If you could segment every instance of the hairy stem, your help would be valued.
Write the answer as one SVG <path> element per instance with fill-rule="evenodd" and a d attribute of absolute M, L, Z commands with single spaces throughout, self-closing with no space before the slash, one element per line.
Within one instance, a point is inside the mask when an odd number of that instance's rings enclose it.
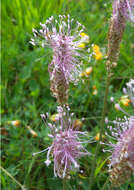
<path fill-rule="evenodd" d="M 106 113 L 107 101 L 108 94 L 110 81 L 111 73 L 110 75 L 110 70 L 109 70 L 107 75 L 106 84 L 104 99 L 103 109 L 102 114 L 102 118 L 100 122 L 100 138 L 97 145 L 93 161 L 91 170 L 91 174 L 89 180 L 89 188 L 87 189 L 91 190 L 94 182 L 94 174 L 95 168 L 97 157 L 98 154 L 101 146 L 100 142 L 102 139 L 102 137 L 104 129 L 105 117 Z"/>

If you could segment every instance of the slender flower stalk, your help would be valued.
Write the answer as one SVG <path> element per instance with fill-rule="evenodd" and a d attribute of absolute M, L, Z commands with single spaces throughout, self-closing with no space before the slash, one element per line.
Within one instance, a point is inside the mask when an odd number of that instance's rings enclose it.
<path fill-rule="evenodd" d="M 64 179 L 69 177 L 71 169 L 72 170 L 77 171 L 79 168 L 78 159 L 86 155 L 90 155 L 90 153 L 84 148 L 83 143 L 87 143 L 92 141 L 91 140 L 85 141 L 83 141 L 83 137 L 87 137 L 88 139 L 88 136 L 86 132 L 82 132 L 76 129 L 76 126 L 74 129 L 74 123 L 72 120 L 72 116 L 68 112 L 64 112 L 63 108 L 59 106 L 58 108 L 59 116 L 60 114 L 59 120 L 58 122 L 53 124 L 51 123 L 46 123 L 47 116 L 43 114 L 41 116 L 42 118 L 45 122 L 50 128 L 51 132 L 48 136 L 52 139 L 52 143 L 49 147 L 44 150 L 37 153 L 32 154 L 35 155 L 47 151 L 47 158 L 45 162 L 46 165 L 49 166 L 51 162 L 52 157 L 53 158 L 54 164 L 54 175 Z M 65 184 L 66 183 L 65 181 L 67 180 L 64 180 Z"/>
<path fill-rule="evenodd" d="M 74 22 L 74 21 L 73 17 L 72 20 L 69 15 L 65 16 L 66 15 L 59 15 L 58 19 L 54 19 L 54 17 L 52 16 L 46 20 L 45 24 L 40 23 L 40 24 L 42 28 L 39 32 L 34 29 L 33 30 L 35 38 L 35 39 L 32 38 L 30 42 L 33 45 L 37 44 L 40 45 L 45 48 L 47 47 L 52 50 L 52 60 L 50 64 L 48 66 L 48 70 L 50 75 L 51 89 L 53 95 L 61 105 L 66 104 L 67 104 L 68 96 L 69 82 L 73 82 L 73 83 L 77 84 L 78 80 L 78 76 L 80 75 L 81 71 L 82 59 L 86 57 L 83 48 L 82 44 L 87 43 L 89 39 L 88 35 L 87 35 L 83 32 L 85 27 L 81 24 L 78 22 Z"/>

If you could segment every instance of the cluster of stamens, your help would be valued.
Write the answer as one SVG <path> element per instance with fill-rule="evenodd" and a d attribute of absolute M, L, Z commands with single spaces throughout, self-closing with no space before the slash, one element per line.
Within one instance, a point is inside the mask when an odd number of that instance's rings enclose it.
<path fill-rule="evenodd" d="M 81 48 L 81 44 L 88 41 L 89 39 L 88 35 L 83 35 L 84 33 L 83 32 L 85 27 L 81 24 L 78 22 L 74 22 L 74 21 L 73 17 L 72 20 L 69 15 L 65 16 L 66 15 L 58 15 L 60 16 L 56 19 L 52 16 L 48 19 L 46 20 L 45 24 L 40 23 L 40 24 L 42 28 L 39 32 L 37 30 L 33 29 L 33 31 L 35 38 L 32 38 L 30 42 L 33 46 L 37 44 L 42 46 L 46 48 L 47 47 L 51 49 L 52 51 L 52 60 L 50 64 L 48 65 L 49 75 L 50 73 L 51 90 L 53 94 L 57 99 L 58 103 L 63 104 L 67 103 L 68 98 L 68 94 L 69 82 L 73 82 L 75 85 L 78 82 L 80 73 L 82 72 L 81 68 L 82 62 L 82 60 L 87 58 L 87 60 L 89 56 L 86 56 L 86 52 L 83 52 L 83 49 Z"/>
<path fill-rule="evenodd" d="M 46 122 L 48 115 L 41 114 L 41 116 L 46 125 L 49 126 L 51 132 L 48 136 L 52 139 L 52 143 L 49 147 L 42 151 L 32 154 L 35 155 L 47 151 L 47 158 L 45 162 L 45 163 L 48 167 L 51 162 L 52 157 L 53 158 L 54 164 L 54 175 L 60 177 L 60 178 L 69 177 L 70 173 L 71 170 L 76 171 L 79 169 L 78 159 L 86 155 L 90 155 L 90 153 L 86 150 L 82 144 L 91 142 L 91 140 L 85 141 L 83 141 L 83 136 L 84 138 L 88 138 L 88 134 L 86 132 L 82 132 L 74 128 L 73 114 L 70 114 L 66 112 L 64 112 L 62 107 L 58 107 L 58 111 L 59 117 L 56 123 L 48 123 Z"/>

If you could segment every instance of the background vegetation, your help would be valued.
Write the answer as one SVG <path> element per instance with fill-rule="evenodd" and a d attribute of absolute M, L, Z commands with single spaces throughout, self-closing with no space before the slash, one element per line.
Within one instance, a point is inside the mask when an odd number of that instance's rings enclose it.
<path fill-rule="evenodd" d="M 90 44 L 95 44 L 99 45 L 103 54 L 103 59 L 98 61 L 94 59 L 89 63 L 85 63 L 84 68 L 92 66 L 94 70 L 89 77 L 83 77 L 84 82 L 81 81 L 77 86 L 71 85 L 70 90 L 70 100 L 71 109 L 76 115 L 77 119 L 85 118 L 81 130 L 87 130 L 91 135 L 95 136 L 99 131 L 98 123 L 100 120 L 103 104 L 106 71 L 105 70 L 105 55 L 107 47 L 107 36 L 109 20 L 112 10 L 111 1 L 107 0 L 28 0 L 3 0 L 1 5 L 2 13 L 2 22 L 1 26 L 2 36 L 2 80 L 1 89 L 2 95 L 1 101 L 2 103 L 1 110 L 2 118 L 1 125 L 2 152 L 1 150 L 2 165 L 7 171 L 29 190 L 58 190 L 62 189 L 62 181 L 54 176 L 52 163 L 48 168 L 44 163 L 47 155 L 43 154 L 32 158 L 32 153 L 41 150 L 49 145 L 49 139 L 47 136 L 49 130 L 44 125 L 40 117 L 41 113 L 49 112 L 52 114 L 56 113 L 56 100 L 51 96 L 49 78 L 47 66 L 51 60 L 47 55 L 46 49 L 34 48 L 28 43 L 32 35 L 32 28 L 39 28 L 39 22 L 44 23 L 47 18 L 52 15 L 69 14 L 81 23 L 86 26 L 86 32 L 90 38 Z M 121 46 L 120 58 L 111 80 L 109 99 L 112 95 L 118 102 L 122 94 L 122 89 L 125 84 L 130 78 L 134 77 L 134 27 L 128 22 Z M 68 183 L 70 189 L 86 190 L 89 179 L 92 158 L 87 157 L 81 159 L 81 168 L 85 173 L 72 173 L 71 178 Z M 93 188 L 94 190 L 101 189 L 107 178 L 107 159 L 108 155 L 101 152 L 97 159 L 96 182 Z M 20 188 L 12 179 L 2 172 L 2 190 L 19 190 Z M 117 116 L 123 115 L 114 109 L 114 107 L 109 100 L 108 113 L 109 118 L 113 119 Z M 131 181 L 121 187 L 120 190 L 134 189 L 134 183 Z M 96 142 L 87 146 L 87 148 L 90 152 L 94 153 Z M 26 126 L 30 126 L 38 135 L 35 139 Z M 20 121 L 17 127 L 12 124 L 16 120 Z M 93 95 L 94 85 L 98 93 Z M 131 105 L 124 109 L 128 109 L 132 113 Z M 106 189 L 110 189 L 109 182 Z"/>

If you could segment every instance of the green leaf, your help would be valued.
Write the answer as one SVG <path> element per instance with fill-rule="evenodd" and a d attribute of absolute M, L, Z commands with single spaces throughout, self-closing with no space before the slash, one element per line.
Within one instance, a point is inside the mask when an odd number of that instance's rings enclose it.
<path fill-rule="evenodd" d="M 106 159 L 98 166 L 97 167 L 95 171 L 95 177 L 98 175 L 104 165 L 108 159 Z"/>

